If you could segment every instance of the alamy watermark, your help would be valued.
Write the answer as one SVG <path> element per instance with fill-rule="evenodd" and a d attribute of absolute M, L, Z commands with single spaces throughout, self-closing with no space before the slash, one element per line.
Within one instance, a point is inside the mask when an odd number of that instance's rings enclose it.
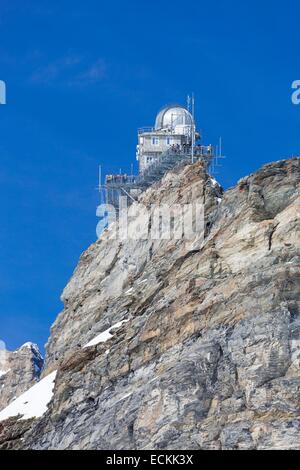
<path fill-rule="evenodd" d="M 299 105 L 300 103 L 300 80 L 297 80 L 293 81 L 291 88 L 294 90 L 291 96 L 291 100 L 294 105 Z"/>
<path fill-rule="evenodd" d="M 5 343 L 1 340 L 0 341 L 0 377 L 5 374 L 8 370 L 8 356 L 6 347 Z"/>
<path fill-rule="evenodd" d="M 200 200 L 194 203 L 166 205 L 167 204 L 153 204 L 146 206 L 141 203 L 135 203 L 129 206 L 127 197 L 121 196 L 119 200 L 119 211 L 113 205 L 105 204 L 98 205 L 96 214 L 100 219 L 96 231 L 98 239 L 106 232 L 109 239 L 128 240 L 183 240 L 193 249 L 193 243 L 201 244 L 204 239 L 205 224 L 204 205 Z"/>
<path fill-rule="evenodd" d="M 0 105 L 6 104 L 6 83 L 2 80 L 0 80 Z"/>

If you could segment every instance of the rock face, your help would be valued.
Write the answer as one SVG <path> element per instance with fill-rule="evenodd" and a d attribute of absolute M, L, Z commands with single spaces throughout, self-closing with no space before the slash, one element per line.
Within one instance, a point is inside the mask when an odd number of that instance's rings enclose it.
<path fill-rule="evenodd" d="M 33 384 L 37 382 L 40 376 L 44 361 L 37 346 L 32 343 L 27 343 L 12 353 L 6 350 L 0 350 L 0 411 L 4 408 L 14 399 L 30 388 Z"/>
<path fill-rule="evenodd" d="M 53 326 L 47 348 L 45 375 L 58 368 L 53 399 L 46 414 L 32 423 L 10 421 L 2 422 L 0 429 L 0 448 L 45 449 L 300 449 L 300 316 L 299 305 L 300 275 L 299 230 L 300 192 L 300 158 L 296 158 L 267 165 L 257 172 L 239 181 L 236 187 L 225 192 L 207 175 L 198 163 L 170 172 L 162 181 L 142 195 L 141 202 L 147 206 L 156 203 L 170 205 L 201 201 L 205 207 L 205 237 L 188 244 L 182 240 L 111 240 L 114 227 L 82 255 L 76 270 L 62 297 L 65 307 Z M 107 341 L 83 349 L 90 340 L 122 320 L 127 320 L 110 330 Z"/>

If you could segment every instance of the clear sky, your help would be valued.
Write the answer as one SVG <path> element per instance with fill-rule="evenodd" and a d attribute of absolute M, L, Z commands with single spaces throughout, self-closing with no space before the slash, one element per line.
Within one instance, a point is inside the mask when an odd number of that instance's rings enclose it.
<path fill-rule="evenodd" d="M 217 179 L 226 187 L 234 185 L 239 178 L 255 170 L 265 163 L 300 153 L 299 131 L 300 107 L 291 103 L 291 83 L 300 77 L 299 63 L 300 43 L 300 7 L 298 1 L 239 1 L 165 0 L 83 1 L 0 0 L 0 79 L 7 83 L 7 105 L 0 105 L 0 175 L 1 219 L 0 242 L 0 337 L 11 350 L 30 340 L 42 346 L 46 342 L 51 324 L 62 308 L 59 297 L 81 254 L 96 238 L 97 168 L 99 163 L 117 167 L 128 165 L 135 159 L 136 131 L 139 126 L 152 125 L 159 107 L 170 102 L 185 103 L 187 93 L 195 92 L 197 123 L 203 131 L 205 143 L 215 143 L 221 134 L 227 158 Z"/>

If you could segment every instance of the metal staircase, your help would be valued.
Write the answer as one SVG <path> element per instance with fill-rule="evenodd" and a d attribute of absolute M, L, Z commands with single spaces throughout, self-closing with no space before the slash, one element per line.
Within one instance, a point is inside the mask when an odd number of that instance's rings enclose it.
<path fill-rule="evenodd" d="M 212 146 L 195 146 L 192 151 L 191 147 L 185 148 L 181 148 L 177 150 L 170 149 L 160 154 L 154 162 L 149 165 L 143 173 L 137 176 L 132 175 L 125 178 L 124 175 L 118 175 L 110 181 L 106 180 L 103 188 L 106 194 L 106 202 L 113 205 L 118 211 L 118 202 L 120 196 L 127 196 L 129 204 L 136 200 L 139 194 L 156 182 L 162 179 L 165 174 L 172 169 L 181 164 L 189 164 L 201 160 L 205 162 L 208 168 L 213 158 L 213 150 Z"/>

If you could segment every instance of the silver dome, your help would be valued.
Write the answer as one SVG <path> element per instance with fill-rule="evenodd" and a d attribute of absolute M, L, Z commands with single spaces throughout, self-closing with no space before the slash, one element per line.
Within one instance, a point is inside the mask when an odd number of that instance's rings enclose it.
<path fill-rule="evenodd" d="M 156 118 L 155 125 L 156 130 L 166 129 L 167 128 L 174 129 L 178 126 L 183 127 L 187 126 L 191 127 L 193 124 L 193 118 L 190 112 L 185 108 L 176 104 L 175 106 L 168 106 L 162 109 L 158 114 Z"/>

